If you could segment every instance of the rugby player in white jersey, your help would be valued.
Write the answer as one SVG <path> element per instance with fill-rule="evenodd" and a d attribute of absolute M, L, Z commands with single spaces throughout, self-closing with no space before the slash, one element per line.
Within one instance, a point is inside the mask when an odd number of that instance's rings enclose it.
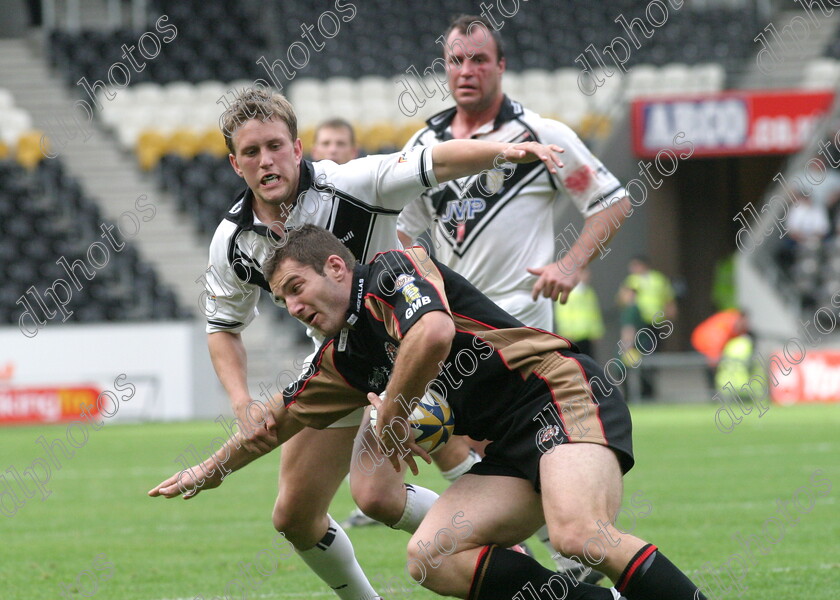
<path fill-rule="evenodd" d="M 400 247 L 396 235 L 396 217 L 408 201 L 441 182 L 493 168 L 497 156 L 516 161 L 544 161 L 552 171 L 560 167 L 557 147 L 551 148 L 535 143 L 517 144 L 462 141 L 390 155 L 370 156 L 339 165 L 331 161 L 304 161 L 294 109 L 282 95 L 259 90 L 245 90 L 221 118 L 232 167 L 248 186 L 217 228 L 210 246 L 210 265 L 205 276 L 208 345 L 214 368 L 230 399 L 245 450 L 266 451 L 278 444 L 272 414 L 261 401 L 253 399 L 247 383 L 247 353 L 240 334 L 254 320 L 260 288 L 270 291 L 260 266 L 273 249 L 284 244 L 288 232 L 309 222 L 330 229 L 360 260 L 368 260 L 377 252 Z M 322 431 L 308 429 L 286 444 L 281 455 L 279 490 L 273 512 L 273 527 L 284 533 L 308 566 L 344 600 L 378 598 L 359 565 L 348 537 L 327 512 L 336 490 L 350 468 L 353 443 L 362 416 L 360 410 Z M 285 383 L 262 382 L 259 397 L 269 402 Z M 384 477 L 391 469 L 378 469 Z"/>

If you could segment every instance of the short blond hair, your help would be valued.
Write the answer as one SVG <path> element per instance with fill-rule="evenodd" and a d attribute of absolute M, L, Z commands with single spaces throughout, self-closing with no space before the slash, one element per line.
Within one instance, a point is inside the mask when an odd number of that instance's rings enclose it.
<path fill-rule="evenodd" d="M 259 118 L 264 121 L 275 119 L 285 123 L 289 130 L 293 141 L 298 138 L 297 118 L 294 109 L 289 101 L 281 93 L 272 93 L 263 89 L 253 88 L 246 88 L 236 98 L 221 116 L 220 122 L 226 145 L 231 153 L 235 155 L 235 150 L 232 137 L 236 130 L 249 120 Z"/>

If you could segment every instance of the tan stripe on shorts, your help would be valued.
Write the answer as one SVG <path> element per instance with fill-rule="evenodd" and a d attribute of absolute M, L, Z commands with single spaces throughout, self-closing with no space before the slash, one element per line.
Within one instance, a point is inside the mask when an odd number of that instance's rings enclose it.
<path fill-rule="evenodd" d="M 551 390 L 555 404 L 570 442 L 586 442 L 607 445 L 602 424 L 599 417 L 599 405 L 595 400 L 588 385 L 582 368 L 577 361 L 552 351 L 532 372 L 545 381 Z"/>

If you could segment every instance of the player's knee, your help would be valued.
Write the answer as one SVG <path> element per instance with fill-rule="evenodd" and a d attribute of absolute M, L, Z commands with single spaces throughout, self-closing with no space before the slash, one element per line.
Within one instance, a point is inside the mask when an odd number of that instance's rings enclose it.
<path fill-rule="evenodd" d="M 371 488 L 362 493 L 358 497 L 354 495 L 354 500 L 361 511 L 369 517 L 378 521 L 388 524 L 393 524 L 398 520 L 402 512 L 404 504 L 395 499 L 393 494 L 386 493 L 384 494 L 371 493 Z"/>
<path fill-rule="evenodd" d="M 317 539 L 316 528 L 316 522 L 314 519 L 286 510 L 278 504 L 274 509 L 272 516 L 273 527 L 279 532 L 282 532 L 288 541 L 298 548 L 305 548 L 312 544 L 313 536 Z"/>
<path fill-rule="evenodd" d="M 363 513 L 371 518 L 390 525 L 398 521 L 404 510 L 406 497 L 405 487 L 402 481 L 387 478 L 379 479 L 372 477 L 362 477 L 354 483 L 351 476 L 351 494 L 355 503 Z"/>
<path fill-rule="evenodd" d="M 409 542 L 407 548 L 407 562 L 406 569 L 409 576 L 418 584 L 435 591 L 435 585 L 436 577 L 439 572 L 437 568 L 440 564 L 439 558 L 435 554 L 433 548 L 431 554 L 421 538 L 414 534 Z"/>
<path fill-rule="evenodd" d="M 589 542 L 592 538 L 598 540 L 599 536 L 597 529 L 588 526 L 584 523 L 578 522 L 567 523 L 565 526 L 554 529 L 549 527 L 549 536 L 554 550 L 567 557 L 576 559 L 582 562 L 587 562 L 586 555 L 589 551 Z"/>

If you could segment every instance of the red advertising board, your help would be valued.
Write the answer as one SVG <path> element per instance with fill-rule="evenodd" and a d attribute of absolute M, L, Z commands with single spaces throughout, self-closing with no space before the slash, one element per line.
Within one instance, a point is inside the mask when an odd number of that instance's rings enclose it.
<path fill-rule="evenodd" d="M 802 362 L 791 366 L 791 371 L 787 376 L 777 372 L 778 385 L 771 386 L 771 397 L 777 403 L 785 405 L 797 403 L 827 403 L 840 402 L 840 351 L 809 351 Z M 783 364 L 789 364 L 785 357 L 778 353 Z"/>
<path fill-rule="evenodd" d="M 89 406 L 88 413 L 92 415 L 98 414 L 99 410 L 97 403 L 101 390 L 87 386 L 68 386 L 64 387 L 0 387 L 0 424 L 23 424 L 46 423 L 77 420 L 81 417 L 84 409 Z"/>
<path fill-rule="evenodd" d="M 831 91 L 808 92 L 804 91 L 738 91 L 714 94 L 661 98 L 637 99 L 632 105 L 633 150 L 639 157 L 652 158 L 661 150 L 690 142 L 694 145 L 693 157 L 781 154 L 791 153 L 801 149 L 811 135 L 818 120 L 830 110 L 835 94 Z"/>

